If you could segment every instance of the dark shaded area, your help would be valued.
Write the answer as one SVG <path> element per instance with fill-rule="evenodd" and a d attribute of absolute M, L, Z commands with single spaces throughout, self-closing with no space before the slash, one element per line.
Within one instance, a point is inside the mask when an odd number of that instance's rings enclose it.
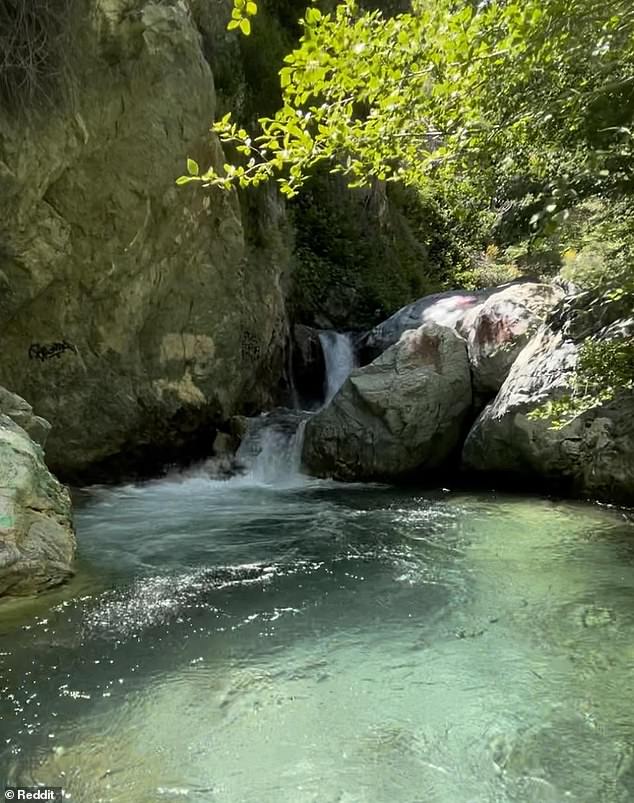
<path fill-rule="evenodd" d="M 122 482 L 137 481 L 162 476 L 172 467 L 185 467 L 212 455 L 214 439 L 218 431 L 219 419 L 217 412 L 210 409 L 180 409 L 169 421 L 157 420 L 154 429 L 145 418 L 143 429 L 130 433 L 127 441 L 118 452 L 92 464 L 70 469 L 52 464 L 48 467 L 62 482 L 77 486 L 95 483 L 102 484 L 116 484 Z"/>
<path fill-rule="evenodd" d="M 300 406 L 307 409 L 316 403 L 321 404 L 324 400 L 324 389 L 326 368 L 324 355 L 318 331 L 302 324 L 298 324 L 293 327 L 292 334 L 291 359 L 291 368 L 293 388 Z"/>
<path fill-rule="evenodd" d="M 79 0 L 0 0 L 0 103 L 5 110 L 15 113 L 53 105 L 58 101 L 63 90 L 62 76 L 68 72 L 73 53 L 73 20 L 78 11 Z"/>

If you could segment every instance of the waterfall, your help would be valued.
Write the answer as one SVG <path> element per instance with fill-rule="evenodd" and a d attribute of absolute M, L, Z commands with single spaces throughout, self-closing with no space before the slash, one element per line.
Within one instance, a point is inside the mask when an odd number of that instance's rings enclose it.
<path fill-rule="evenodd" d="M 280 408 L 252 419 L 236 455 L 236 460 L 243 473 L 238 481 L 243 482 L 285 487 L 294 485 L 304 480 L 301 470 L 301 457 L 306 421 L 313 413 L 296 409 Z M 354 348 L 349 335 L 332 331 L 323 331 L 319 335 L 324 357 L 325 368 L 324 387 L 324 407 L 332 400 L 356 365 Z"/>
<path fill-rule="evenodd" d="M 323 351 L 325 363 L 324 406 L 330 403 L 352 371 L 356 366 L 356 359 L 351 337 L 347 334 L 334 331 L 322 331 L 319 336 Z"/>
<path fill-rule="evenodd" d="M 306 422 L 306 414 L 298 411 L 281 408 L 253 419 L 235 457 L 245 471 L 244 480 L 270 485 L 291 485 L 301 480 L 301 457 L 304 430 Z"/>

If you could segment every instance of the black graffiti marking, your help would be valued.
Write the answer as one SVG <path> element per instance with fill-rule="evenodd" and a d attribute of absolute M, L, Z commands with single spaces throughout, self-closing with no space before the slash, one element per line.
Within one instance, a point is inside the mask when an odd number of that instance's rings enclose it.
<path fill-rule="evenodd" d="M 29 347 L 28 354 L 30 359 L 36 359 L 43 361 L 53 358 L 60 358 L 63 353 L 69 351 L 78 354 L 78 350 L 76 346 L 64 340 L 46 344 L 34 343 Z"/>

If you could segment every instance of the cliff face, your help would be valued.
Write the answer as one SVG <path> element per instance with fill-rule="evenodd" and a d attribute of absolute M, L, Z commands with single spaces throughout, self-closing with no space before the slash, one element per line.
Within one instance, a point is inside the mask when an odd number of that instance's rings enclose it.
<path fill-rule="evenodd" d="M 299 30 L 296 24 L 305 0 L 262 1 L 251 38 L 225 31 L 232 0 L 59 0 L 64 9 L 52 23 L 63 28 L 44 39 L 57 52 L 40 55 L 41 90 L 22 98 L 22 75 L 0 74 L 0 325 L 3 335 L 0 357 L 0 383 L 26 398 L 54 426 L 46 447 L 49 466 L 65 478 L 106 477 L 147 464 L 148 469 L 185 452 L 208 454 L 216 431 L 233 415 L 267 409 L 279 400 L 287 363 L 289 319 L 325 327 L 365 328 L 427 289 L 438 279 L 429 258 L 429 219 L 410 227 L 404 205 L 393 202 L 382 187 L 351 193 L 332 177 L 319 176 L 299 203 L 288 209 L 271 188 L 235 195 L 175 185 L 189 155 L 204 164 L 229 158 L 208 131 L 212 120 L 230 109 L 244 124 L 274 111 L 279 102 L 277 68 Z M 39 32 L 49 22 L 32 19 Z"/>
<path fill-rule="evenodd" d="M 101 0 L 78 8 L 71 76 L 62 77 L 58 103 L 26 111 L 0 110 L 0 325 L 4 336 L 0 356 L 0 382 L 27 398 L 39 414 L 54 422 L 46 453 L 51 467 L 71 476 L 123 452 L 140 460 L 146 446 L 168 454 L 238 411 L 270 405 L 282 372 L 286 333 L 284 288 L 290 253 L 283 209 L 272 194 L 262 193 L 250 199 L 250 209 L 242 208 L 235 196 L 174 186 L 187 155 L 209 160 L 209 126 L 215 107 L 214 81 L 201 34 L 186 3 Z M 219 145 L 212 143 L 217 160 L 223 157 Z"/>

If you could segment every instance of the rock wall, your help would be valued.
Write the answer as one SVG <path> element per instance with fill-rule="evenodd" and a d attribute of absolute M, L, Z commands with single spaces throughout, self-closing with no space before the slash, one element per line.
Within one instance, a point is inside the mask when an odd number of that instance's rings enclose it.
<path fill-rule="evenodd" d="M 73 36 L 72 71 L 63 77 L 55 103 L 22 112 L 0 109 L 0 325 L 4 336 L 0 356 L 0 382 L 26 398 L 40 414 L 55 423 L 46 449 L 50 467 L 68 476 L 81 475 L 90 467 L 123 457 L 131 462 L 142 460 L 146 450 L 167 455 L 188 445 L 203 448 L 202 439 L 212 440 L 215 426 L 235 413 L 270 406 L 284 370 L 286 281 L 290 260 L 289 236 L 283 208 L 269 191 L 252 195 L 246 205 L 234 195 L 174 186 L 188 155 L 205 162 L 210 156 L 208 128 L 215 109 L 214 77 L 205 53 L 208 49 L 187 2 L 130 0 L 79 1 Z M 212 158 L 224 158 L 216 142 Z M 221 18 L 226 11 L 222 3 L 214 9 Z"/>
<path fill-rule="evenodd" d="M 18 109 L 0 106 L 0 323 L 3 333 L 0 382 L 20 394 L 54 425 L 46 451 L 50 467 L 67 479 L 106 478 L 146 465 L 149 469 L 182 453 L 205 455 L 231 416 L 270 408 L 287 390 L 289 322 L 365 328 L 443 280 L 434 251 L 450 253 L 436 235 L 438 215 L 418 207 L 398 189 L 389 194 L 381 186 L 349 193 L 333 176 L 318 176 L 292 209 L 284 205 L 271 188 L 234 195 L 173 184 L 189 155 L 203 165 L 228 159 L 208 132 L 211 120 L 229 110 L 246 125 L 259 115 L 273 113 L 279 102 L 278 65 L 300 30 L 296 21 L 305 7 L 304 0 L 262 0 L 251 38 L 226 31 L 232 0 L 66 0 L 60 18 L 67 19 L 63 64 L 45 65 L 52 78 L 38 95 Z"/>

